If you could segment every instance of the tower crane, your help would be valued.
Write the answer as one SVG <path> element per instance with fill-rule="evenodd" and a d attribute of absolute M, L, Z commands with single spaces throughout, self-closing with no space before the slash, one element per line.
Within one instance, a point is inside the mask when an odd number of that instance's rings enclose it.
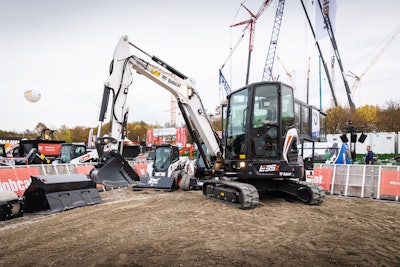
<path fill-rule="evenodd" d="M 254 38 L 256 22 L 257 20 L 265 10 L 272 1 L 273 0 L 265 0 L 257 13 L 258 14 L 253 14 L 248 8 L 241 3 L 241 7 L 242 6 L 247 10 L 251 17 L 247 20 L 231 25 L 231 27 L 233 27 L 247 24 L 246 28 L 247 30 L 247 27 L 250 27 L 250 34 L 248 58 L 247 70 L 246 79 L 246 85 L 248 85 L 249 79 L 251 57 L 251 55 L 254 45 Z"/>
<path fill-rule="evenodd" d="M 232 91 L 230 86 L 227 80 L 223 74 L 222 71 L 228 61 L 232 56 L 235 51 L 244 37 L 247 30 L 250 28 L 249 54 L 248 61 L 246 81 L 246 84 L 248 84 L 250 65 L 251 52 L 252 52 L 254 44 L 254 40 L 255 24 L 257 19 L 265 10 L 272 0 L 266 0 L 261 7 L 256 15 L 255 15 L 247 8 L 243 5 L 244 1 L 240 4 L 250 13 L 251 17 L 249 20 L 244 21 L 231 25 L 230 27 L 238 26 L 241 25 L 246 24 L 245 28 L 241 31 L 243 32 L 239 39 L 231 50 L 228 56 L 224 62 L 219 70 L 219 81 L 220 87 L 224 88 L 226 94 L 230 94 Z"/>
<path fill-rule="evenodd" d="M 361 75 L 357 75 L 350 71 L 348 72 L 350 72 L 352 77 L 355 78 L 354 84 L 352 85 L 351 92 L 354 95 L 357 89 L 361 79 L 371 68 L 378 60 L 383 54 L 386 50 L 393 42 L 400 33 L 400 25 L 398 25 L 396 29 L 391 33 L 384 43 L 382 47 L 369 63 Z"/>
<path fill-rule="evenodd" d="M 282 20 L 284 8 L 285 0 L 279 0 L 276 12 L 274 24 L 268 51 L 262 79 L 262 81 L 273 81 L 272 70 L 274 62 L 276 49 L 279 36 L 280 28 Z"/>

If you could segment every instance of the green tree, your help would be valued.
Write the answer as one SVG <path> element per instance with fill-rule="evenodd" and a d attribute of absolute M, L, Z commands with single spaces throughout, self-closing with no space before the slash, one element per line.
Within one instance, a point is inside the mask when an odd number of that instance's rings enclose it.
<path fill-rule="evenodd" d="M 364 128 L 365 126 L 364 131 L 368 132 L 375 131 L 379 131 L 378 126 L 377 128 L 378 118 L 378 114 L 379 110 L 380 110 L 378 106 L 366 105 L 365 105 L 356 109 L 356 113 L 359 117 L 359 120 L 354 120 L 354 124 L 358 126 L 363 126 Z"/>
<path fill-rule="evenodd" d="M 22 138 L 23 136 L 23 134 L 10 131 L 6 131 L 0 130 L 0 137 L 5 138 Z"/>
<path fill-rule="evenodd" d="M 338 107 L 333 107 L 326 110 L 327 116 L 327 123 L 326 121 L 327 133 L 330 134 L 341 133 L 346 126 L 347 122 L 349 119 L 350 113 L 348 109 L 344 109 L 343 107 L 337 106 Z"/>
<path fill-rule="evenodd" d="M 75 127 L 71 129 L 71 132 L 72 142 L 87 142 L 89 133 L 91 129 L 83 126 L 75 126 Z"/>
<path fill-rule="evenodd" d="M 63 140 L 67 143 L 71 143 L 72 141 L 71 132 L 69 128 L 68 129 L 66 125 L 62 125 L 60 129 L 56 132 L 55 136 L 57 140 Z"/>
<path fill-rule="evenodd" d="M 377 125 L 380 131 L 392 132 L 396 132 L 400 131 L 400 101 L 399 101 L 390 100 L 385 102 L 385 107 L 377 112 Z"/>
<path fill-rule="evenodd" d="M 31 130 L 27 129 L 22 133 L 22 138 L 31 139 L 33 139 L 37 137 L 38 135 Z"/>
<path fill-rule="evenodd" d="M 128 123 L 127 128 L 127 138 L 133 141 L 145 142 L 146 140 L 147 129 L 152 128 L 149 125 L 142 121 L 138 122 L 136 122 Z"/>

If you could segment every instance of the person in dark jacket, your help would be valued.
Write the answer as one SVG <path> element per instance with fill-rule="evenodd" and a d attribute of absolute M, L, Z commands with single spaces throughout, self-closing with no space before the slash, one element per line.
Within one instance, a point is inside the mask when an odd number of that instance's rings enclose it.
<path fill-rule="evenodd" d="M 366 148 L 367 151 L 365 159 L 365 163 L 369 165 L 372 165 L 374 160 L 373 157 L 373 153 L 370 146 L 368 145 Z"/>

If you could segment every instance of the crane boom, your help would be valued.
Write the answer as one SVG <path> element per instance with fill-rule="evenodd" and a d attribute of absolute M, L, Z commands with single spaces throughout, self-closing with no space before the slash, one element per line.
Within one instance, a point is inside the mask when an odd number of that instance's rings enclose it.
<path fill-rule="evenodd" d="M 309 25 L 313 36 L 315 41 L 316 41 L 316 44 L 324 69 L 328 82 L 331 92 L 334 103 L 337 108 L 339 106 L 333 86 L 332 82 L 325 59 L 324 59 L 319 43 L 316 39 L 316 35 L 314 30 L 310 19 L 306 8 L 303 0 L 301 0 L 301 3 L 307 19 Z"/>
<path fill-rule="evenodd" d="M 351 91 L 347 81 L 346 74 L 345 76 L 342 62 L 337 45 L 335 37 L 333 31 L 329 16 L 325 15 L 324 12 L 321 2 L 320 3 L 320 0 L 316 1 L 318 2 L 322 15 L 327 26 L 327 31 L 331 41 L 340 69 L 346 92 L 349 104 L 350 109 L 355 112 L 356 107 L 353 100 Z"/>
<path fill-rule="evenodd" d="M 356 79 L 352 87 L 351 91 L 353 95 L 354 95 L 362 77 L 364 76 L 366 72 L 370 70 L 372 67 L 378 60 L 392 43 L 400 33 L 400 26 L 397 26 L 397 27 L 390 35 L 381 48 L 378 52 L 369 63 L 361 75 L 358 76 L 351 72 L 352 76 Z"/>
<path fill-rule="evenodd" d="M 279 36 L 280 28 L 282 20 L 285 2 L 285 0 L 279 0 L 276 12 L 274 24 L 270 42 L 263 74 L 262 81 L 273 81 L 272 70 L 274 62 L 276 49 Z"/>

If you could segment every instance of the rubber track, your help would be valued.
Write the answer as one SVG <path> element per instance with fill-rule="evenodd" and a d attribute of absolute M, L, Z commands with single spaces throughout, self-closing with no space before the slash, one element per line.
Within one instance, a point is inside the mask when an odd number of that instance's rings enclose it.
<path fill-rule="evenodd" d="M 302 201 L 306 204 L 311 205 L 318 205 L 322 203 L 323 203 L 325 196 L 325 192 L 323 188 L 320 185 L 303 181 L 292 181 L 292 182 L 297 184 L 300 186 L 308 187 L 311 193 L 311 199 L 307 202 Z"/>
<path fill-rule="evenodd" d="M 209 180 L 204 182 L 203 187 L 203 195 L 207 196 L 208 198 L 232 205 L 233 205 L 241 209 L 249 209 L 254 208 L 258 205 L 259 201 L 259 195 L 258 191 L 254 186 L 250 184 L 232 181 L 214 180 Z M 241 194 L 243 200 L 242 203 L 232 203 L 206 194 L 206 187 L 209 183 L 219 187 L 225 187 L 234 188 L 238 190 Z"/>

